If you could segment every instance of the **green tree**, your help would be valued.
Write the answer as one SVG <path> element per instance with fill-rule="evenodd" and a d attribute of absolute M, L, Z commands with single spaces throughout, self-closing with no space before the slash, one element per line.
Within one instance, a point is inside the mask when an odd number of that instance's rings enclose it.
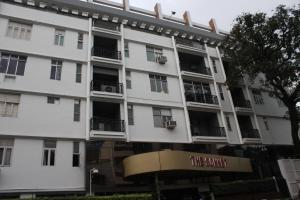
<path fill-rule="evenodd" d="M 289 8 L 280 4 L 275 10 L 272 16 L 268 16 L 264 13 L 245 13 L 236 18 L 232 29 L 229 35 L 225 38 L 223 47 L 229 64 L 227 75 L 227 80 L 229 87 L 237 83 L 236 81 L 247 74 L 252 79 L 256 79 L 263 74 L 263 78 L 259 81 L 261 88 L 270 91 L 271 94 L 282 101 L 288 109 L 291 127 L 291 132 L 295 148 L 295 152 L 300 158 L 300 142 L 298 133 L 299 129 L 299 117 L 296 105 L 300 100 L 300 10 L 300 5 Z"/>

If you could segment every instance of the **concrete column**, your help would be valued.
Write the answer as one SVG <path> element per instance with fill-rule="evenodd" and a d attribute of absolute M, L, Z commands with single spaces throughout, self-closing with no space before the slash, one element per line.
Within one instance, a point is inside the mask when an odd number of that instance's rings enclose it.
<path fill-rule="evenodd" d="M 161 8 L 161 4 L 160 3 L 156 3 L 155 7 L 154 8 L 156 15 L 157 18 L 159 19 L 163 19 L 162 9 Z"/>
<path fill-rule="evenodd" d="M 125 11 L 129 11 L 130 9 L 130 7 L 129 0 L 123 0 L 123 10 Z"/>
<path fill-rule="evenodd" d="M 188 26 L 192 26 L 192 22 L 191 17 L 189 11 L 185 11 L 183 15 L 183 19 L 184 19 L 186 25 Z"/>
<path fill-rule="evenodd" d="M 213 32 L 218 33 L 219 33 L 218 28 L 216 22 L 217 21 L 213 18 L 209 21 L 209 25 Z"/>

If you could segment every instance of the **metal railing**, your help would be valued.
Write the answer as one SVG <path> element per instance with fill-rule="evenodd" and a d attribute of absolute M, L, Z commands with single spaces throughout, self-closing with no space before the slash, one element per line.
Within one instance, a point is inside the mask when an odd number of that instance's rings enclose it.
<path fill-rule="evenodd" d="M 251 108 L 251 104 L 249 100 L 241 99 L 233 99 L 234 105 L 235 107 L 250 108 Z"/>
<path fill-rule="evenodd" d="M 192 137 L 193 136 L 202 136 L 219 137 L 226 137 L 226 135 L 224 127 L 205 127 L 204 130 L 200 127 L 196 125 L 191 124 Z M 198 132 L 194 131 L 195 126 L 196 128 L 197 126 L 199 130 Z"/>
<path fill-rule="evenodd" d="M 186 101 L 202 103 L 211 104 L 216 104 L 216 105 L 218 104 L 218 100 L 216 95 L 206 94 L 191 92 L 185 92 Z"/>
<path fill-rule="evenodd" d="M 258 129 L 243 129 L 241 126 L 240 130 L 241 128 L 241 133 L 243 138 L 260 138 L 259 132 Z"/>
<path fill-rule="evenodd" d="M 192 72 L 197 73 L 208 75 L 212 76 L 210 75 L 212 75 L 210 68 L 208 68 L 204 66 L 199 65 L 193 66 L 190 64 L 184 63 L 180 63 L 181 70 L 184 71 Z"/>
<path fill-rule="evenodd" d="M 120 31 L 120 27 L 119 25 L 106 22 L 102 21 L 93 21 L 93 25 L 94 27 L 106 29 L 116 31 Z"/>
<path fill-rule="evenodd" d="M 176 39 L 176 43 L 182 45 L 189 46 L 191 47 L 200 49 L 205 51 L 206 50 L 204 45 L 203 45 L 199 43 L 188 40 L 181 39 L 177 38 L 179 39 Z"/>
<path fill-rule="evenodd" d="M 90 126 L 91 130 L 100 131 L 106 131 L 119 132 L 123 132 L 125 131 L 124 120 L 120 120 L 105 118 L 98 117 L 94 117 L 90 119 Z"/>
<path fill-rule="evenodd" d="M 114 51 L 114 50 L 101 47 L 93 47 L 92 50 L 92 55 L 94 56 L 107 58 L 119 60 L 122 60 L 121 52 L 119 51 Z"/>
<path fill-rule="evenodd" d="M 123 84 L 121 83 L 110 82 L 98 80 L 92 80 L 90 84 L 90 87 L 91 91 L 97 91 L 113 93 L 123 94 Z"/>

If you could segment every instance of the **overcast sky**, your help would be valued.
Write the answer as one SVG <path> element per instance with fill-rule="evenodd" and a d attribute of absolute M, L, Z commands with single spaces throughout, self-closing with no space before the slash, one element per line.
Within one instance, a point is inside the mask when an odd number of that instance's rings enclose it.
<path fill-rule="evenodd" d="M 129 0 L 131 5 L 149 10 L 153 10 L 154 6 L 157 2 L 161 3 L 164 14 L 169 14 L 173 11 L 176 11 L 176 17 L 181 18 L 185 10 L 189 10 L 193 21 L 197 22 L 201 24 L 208 25 L 208 21 L 212 18 L 215 18 L 218 26 L 221 29 L 228 31 L 230 30 L 234 18 L 243 12 L 251 12 L 251 13 L 259 11 L 268 12 L 266 13 L 271 14 L 274 9 L 277 5 L 282 4 L 290 6 L 295 5 L 300 3 L 300 0 Z M 113 0 L 113 1 L 121 3 L 123 0 Z"/>

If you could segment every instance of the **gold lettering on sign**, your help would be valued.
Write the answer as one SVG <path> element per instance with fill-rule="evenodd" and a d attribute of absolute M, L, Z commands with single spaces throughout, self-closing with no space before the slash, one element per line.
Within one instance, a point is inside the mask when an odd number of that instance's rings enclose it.
<path fill-rule="evenodd" d="M 196 156 L 191 155 L 190 158 L 193 167 L 204 167 L 221 168 L 226 168 L 227 166 L 227 161 L 226 159 L 221 157 L 219 158 L 210 157 Z"/>

